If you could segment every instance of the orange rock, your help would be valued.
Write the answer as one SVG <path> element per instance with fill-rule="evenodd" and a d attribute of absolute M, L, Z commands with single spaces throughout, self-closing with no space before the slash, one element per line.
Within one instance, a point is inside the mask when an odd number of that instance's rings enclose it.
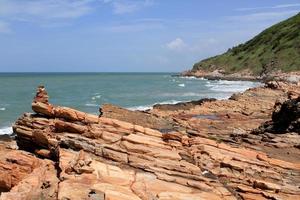
<path fill-rule="evenodd" d="M 13 200 L 36 199 L 55 199 L 57 194 L 57 189 L 58 179 L 56 176 L 57 173 L 54 166 L 54 163 L 48 160 L 41 160 L 29 154 L 22 151 L 14 150 L 15 151 L 10 150 L 9 152 L 5 151 L 0 151 L 0 189 L 10 190 L 8 191 L 10 192 L 2 193 L 0 197 L 1 200 Z"/>
<path fill-rule="evenodd" d="M 45 195 L 54 199 L 181 199 L 221 199 L 234 200 L 237 196 L 247 199 L 296 199 L 300 194 L 298 186 L 300 182 L 299 178 L 299 149 L 295 148 L 300 137 L 296 134 L 278 136 L 267 133 L 263 136 L 250 134 L 251 130 L 270 118 L 275 100 L 279 97 L 286 98 L 285 88 L 272 89 L 261 87 L 254 89 L 250 89 L 243 93 L 235 95 L 229 100 L 206 102 L 183 111 L 177 110 L 173 111 L 155 109 L 151 111 L 142 113 L 128 112 L 128 120 L 121 119 L 120 112 L 110 114 L 114 118 L 100 117 L 82 112 L 71 108 L 57 106 L 49 104 L 46 96 L 38 97 L 33 103 L 33 110 L 41 115 L 24 114 L 14 125 L 14 131 L 17 135 L 17 142 L 20 148 L 29 151 L 34 152 L 39 156 L 51 158 L 56 162 L 60 173 L 56 173 L 52 162 L 39 159 L 20 151 L 0 150 L 0 176 L 0 185 L 7 190 L 11 189 L 16 198 L 22 197 L 16 191 L 23 191 L 26 197 Z M 24 190 L 25 182 L 33 189 Z M 161 123 L 156 119 L 163 119 L 163 127 L 157 126 Z M 10 159 L 6 159 L 10 152 L 14 152 Z M 55 181 L 59 178 L 58 188 Z M 289 84 L 281 87 L 290 88 Z M 7 200 L 12 197 L 6 195 Z M 290 156 L 284 155 L 287 151 Z M 51 189 L 38 189 L 42 187 Z"/>

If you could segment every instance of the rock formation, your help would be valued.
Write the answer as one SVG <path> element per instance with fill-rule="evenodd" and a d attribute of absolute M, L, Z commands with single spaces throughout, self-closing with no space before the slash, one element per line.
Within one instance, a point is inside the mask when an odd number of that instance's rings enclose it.
<path fill-rule="evenodd" d="M 295 143 L 300 144 L 299 134 L 286 133 L 284 139 L 279 135 L 271 135 L 267 141 L 263 135 L 252 135 L 250 131 L 270 119 L 276 99 L 288 99 L 287 91 L 298 91 L 298 86 L 285 85 L 274 89 L 263 87 L 251 89 L 228 100 L 206 102 L 192 106 L 188 109 L 178 109 L 168 110 L 158 107 L 146 113 L 138 113 L 125 111 L 128 118 L 121 118 L 120 109 L 112 107 L 102 109 L 103 114 L 101 117 L 89 114 L 70 108 L 53 105 L 48 102 L 48 95 L 43 87 L 39 88 L 36 97 L 32 103 L 32 108 L 35 114 L 26 113 L 18 119 L 13 128 L 18 146 L 22 150 L 9 150 L 4 147 L 0 150 L 0 187 L 2 192 L 0 200 L 15 199 L 44 199 L 75 200 L 79 199 L 132 200 L 163 200 L 208 199 L 212 200 L 225 199 L 242 199 L 246 200 L 263 199 L 299 199 L 300 193 L 300 150 Z M 164 119 L 163 123 L 168 124 L 168 132 L 160 132 L 157 119 Z M 291 158 L 286 158 L 285 150 L 289 151 Z"/>
<path fill-rule="evenodd" d="M 217 100 L 213 98 L 206 98 L 202 99 L 188 102 L 182 102 L 174 104 L 157 104 L 153 106 L 154 109 L 165 110 L 169 111 L 180 110 L 188 110 L 196 106 L 199 106 L 206 102 L 210 102 L 215 101 Z"/>
<path fill-rule="evenodd" d="M 300 134 L 300 95 L 299 97 L 282 102 L 279 101 L 275 103 L 273 115 L 272 113 L 272 120 L 266 122 L 261 126 L 257 129 L 252 132 L 255 134 L 268 132 L 271 133 L 276 133 L 281 134 L 289 132 L 295 132 L 299 134 Z"/>
<path fill-rule="evenodd" d="M 1 149 L 0 152 L 0 193 L 3 192 L 0 197 L 1 200 L 14 200 L 37 199 L 56 199 L 57 196 L 58 184 L 57 170 L 55 168 L 54 162 L 45 159 L 39 159 L 29 153 L 22 151 L 15 150 Z"/>
<path fill-rule="evenodd" d="M 103 117 L 116 119 L 127 122 L 142 126 L 144 127 L 151 128 L 158 130 L 168 130 L 174 128 L 175 125 L 176 127 L 176 123 L 171 119 L 166 118 L 157 116 L 157 115 L 146 112 L 140 111 L 133 111 L 122 108 L 114 105 L 108 104 L 104 104 L 101 109 Z"/>

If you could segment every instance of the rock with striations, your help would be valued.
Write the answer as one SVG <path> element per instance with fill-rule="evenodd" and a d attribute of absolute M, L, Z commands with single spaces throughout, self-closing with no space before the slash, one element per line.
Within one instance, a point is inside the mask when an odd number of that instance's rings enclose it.
<path fill-rule="evenodd" d="M 189 110 L 164 112 L 157 110 L 152 111 L 158 116 L 174 120 L 186 129 L 174 129 L 167 133 L 131 122 L 105 117 L 105 112 L 101 117 L 82 112 L 74 109 L 50 104 L 43 96 L 33 99 L 32 108 L 35 114 L 26 113 L 18 119 L 13 128 L 16 135 L 17 144 L 21 150 L 1 150 L 0 165 L 0 171 L 7 173 L 14 165 L 17 170 L 15 174 L 22 172 L 18 179 L 12 179 L 14 175 L 0 179 L 0 188 L 6 189 L 0 198 L 2 200 L 13 199 L 40 199 L 79 200 L 83 199 L 124 200 L 180 200 L 191 199 L 196 200 L 209 199 L 213 200 L 256 199 L 298 199 L 300 194 L 300 161 L 291 161 L 270 155 L 262 149 L 258 149 L 260 140 L 250 146 L 239 143 L 234 144 L 211 137 L 209 133 L 221 136 L 231 137 L 230 130 L 236 136 L 248 137 L 247 121 L 254 122 L 255 117 L 267 118 L 271 111 L 263 112 L 256 111 L 264 107 L 270 109 L 274 97 L 285 93 L 281 90 L 275 91 L 268 88 L 257 88 L 236 96 L 234 100 L 206 102 Z M 26 151 L 28 159 L 21 164 L 18 157 Z M 11 157 L 7 152 L 16 152 L 14 161 L 8 162 Z M 258 97 L 262 99 L 259 105 L 253 100 Z M 216 128 L 206 128 L 206 124 Z M 207 117 L 215 114 L 217 118 Z M 299 137 L 294 137 L 293 141 L 299 140 Z M 256 138 L 247 138 L 253 142 Z M 233 129 L 237 125 L 241 129 Z M 274 141 L 279 138 L 273 136 Z"/>
<path fill-rule="evenodd" d="M 56 199 L 57 194 L 58 190 L 58 182 L 57 171 L 55 167 L 55 163 L 49 160 L 36 158 L 35 156 L 27 152 L 16 150 L 1 149 L 0 154 L 0 200 L 16 200 L 39 199 L 46 199 L 44 200 Z"/>

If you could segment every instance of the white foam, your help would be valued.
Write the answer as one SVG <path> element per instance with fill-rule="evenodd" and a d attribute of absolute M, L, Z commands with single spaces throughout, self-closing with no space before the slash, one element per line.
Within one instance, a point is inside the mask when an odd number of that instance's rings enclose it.
<path fill-rule="evenodd" d="M 12 127 L 2 127 L 4 128 L 0 128 L 0 135 L 9 135 L 13 133 Z"/>
<path fill-rule="evenodd" d="M 152 109 L 154 105 L 159 104 L 163 105 L 166 104 L 176 104 L 181 102 L 183 101 L 172 100 L 168 100 L 170 101 L 164 101 L 155 103 L 150 105 L 146 105 L 138 106 L 128 107 L 127 109 L 135 111 L 136 110 L 143 111 L 147 110 Z"/>
<path fill-rule="evenodd" d="M 180 76 L 179 78 L 183 79 L 187 79 L 198 80 L 208 80 L 202 77 L 188 76 Z"/>
<path fill-rule="evenodd" d="M 182 84 L 178 84 L 179 87 L 185 87 L 185 84 L 183 82 Z"/>
<path fill-rule="evenodd" d="M 169 101 L 164 101 L 155 103 L 154 105 L 159 104 L 176 104 L 181 102 L 183 101 L 173 100 L 167 100 Z"/>
<path fill-rule="evenodd" d="M 93 96 L 92 99 L 93 100 L 100 99 L 101 97 L 101 95 L 95 95 L 97 96 Z"/>
<path fill-rule="evenodd" d="M 126 108 L 129 110 L 136 111 L 138 110 L 139 111 L 145 111 L 153 108 L 153 105 L 146 105 L 144 106 L 138 106 L 130 107 Z"/>
<path fill-rule="evenodd" d="M 208 88 L 213 91 L 224 92 L 229 92 L 233 93 L 238 92 L 242 92 L 250 88 L 254 87 L 258 85 L 258 83 L 251 82 L 247 81 L 231 81 L 222 80 L 213 82 L 208 81 L 205 85 L 206 87 L 210 87 Z"/>
<path fill-rule="evenodd" d="M 1 107 L 0 110 L 1 111 L 5 111 L 7 109 L 5 107 Z"/>
<path fill-rule="evenodd" d="M 188 92 L 184 93 L 165 93 L 160 96 L 167 97 L 205 97 L 205 94 L 198 92 L 200 93 L 191 92 Z"/>
<path fill-rule="evenodd" d="M 98 107 L 100 105 L 90 103 L 86 103 L 85 106 L 92 107 Z"/>

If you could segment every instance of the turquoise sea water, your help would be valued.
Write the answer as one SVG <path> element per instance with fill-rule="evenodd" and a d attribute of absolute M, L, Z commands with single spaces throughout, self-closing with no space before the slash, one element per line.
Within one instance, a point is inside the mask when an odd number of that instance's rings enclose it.
<path fill-rule="evenodd" d="M 172 77 L 172 73 L 16 73 L 0 73 L 0 135 L 11 131 L 10 127 L 15 120 L 24 112 L 31 112 L 31 102 L 35 94 L 36 87 L 43 84 L 46 88 L 50 97 L 50 103 L 71 107 L 90 113 L 97 113 L 100 105 L 104 103 L 110 103 L 133 109 L 146 109 L 157 103 L 176 103 L 182 101 L 196 100 L 207 97 L 220 99 L 229 97 L 235 92 L 243 91 L 248 88 L 256 86 L 259 83 L 236 81 L 211 81 L 193 78 Z"/>

